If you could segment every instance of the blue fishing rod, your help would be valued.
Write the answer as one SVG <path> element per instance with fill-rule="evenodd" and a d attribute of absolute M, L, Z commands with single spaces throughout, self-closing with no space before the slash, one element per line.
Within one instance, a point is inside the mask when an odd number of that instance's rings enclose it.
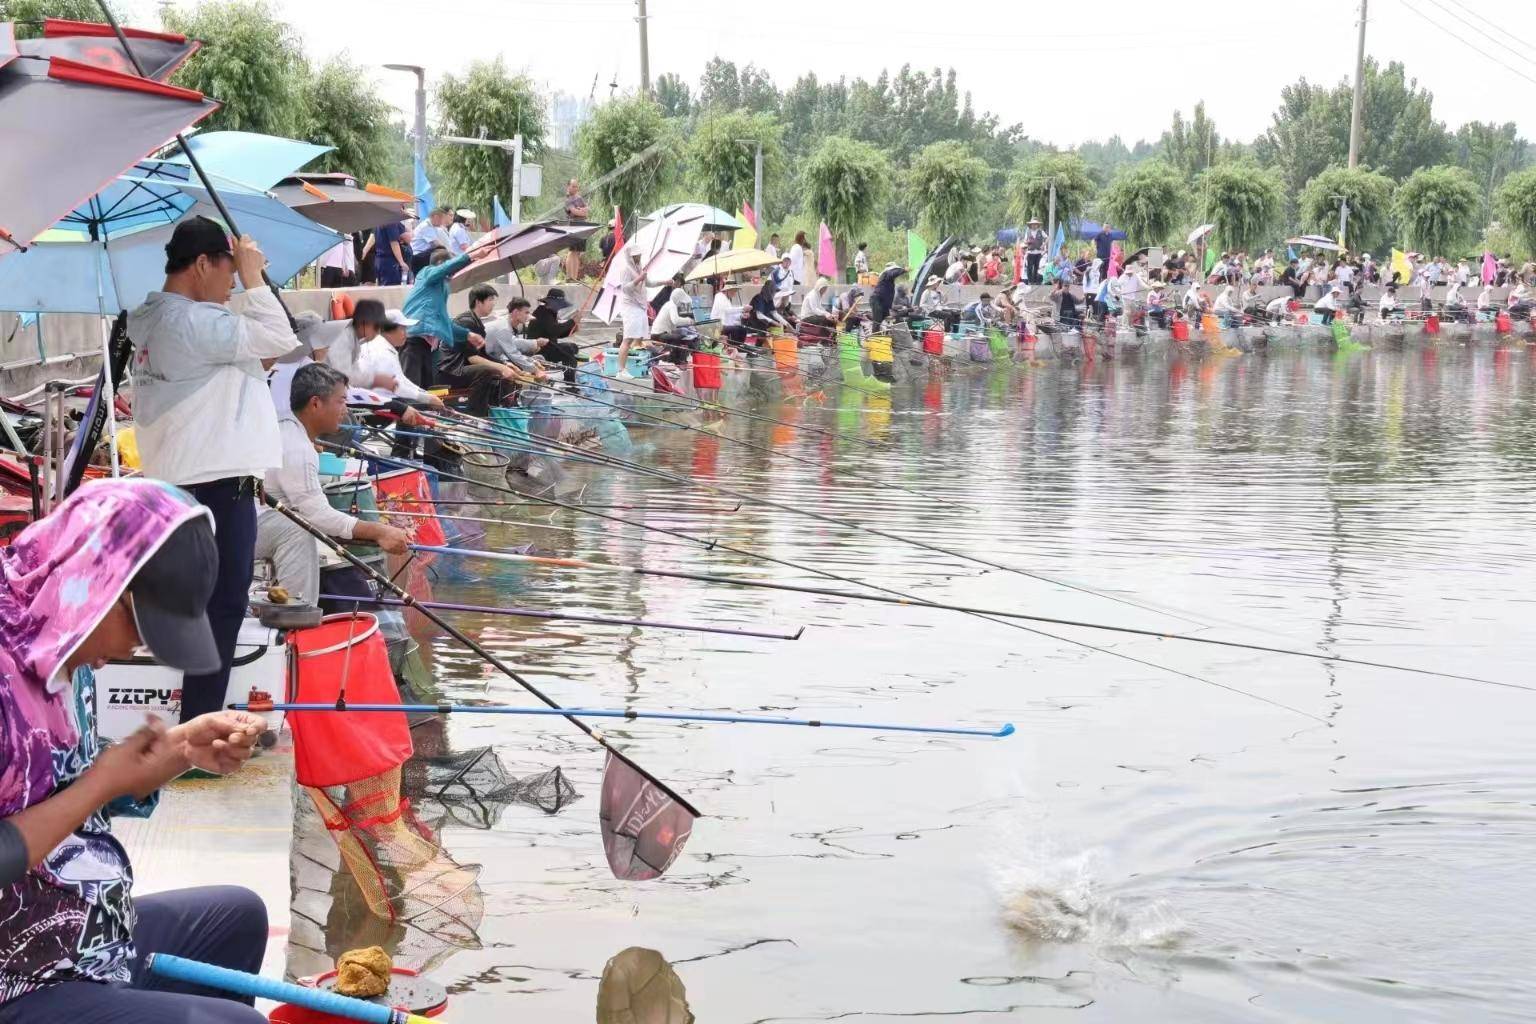
<path fill-rule="evenodd" d="M 1002 738 L 1013 735 L 1016 730 L 1011 722 L 995 729 L 946 725 L 918 725 L 695 712 L 677 712 L 571 707 L 516 707 L 501 705 L 413 704 L 352 704 L 339 699 L 336 703 L 288 703 L 257 701 L 230 704 L 229 709 L 259 713 L 278 711 L 288 713 L 333 712 L 431 714 L 479 714 L 635 720 L 654 720 L 846 729 Z"/>

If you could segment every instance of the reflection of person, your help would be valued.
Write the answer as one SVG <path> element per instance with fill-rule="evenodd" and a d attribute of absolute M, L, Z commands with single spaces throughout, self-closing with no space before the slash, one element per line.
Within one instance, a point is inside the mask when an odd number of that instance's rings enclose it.
<path fill-rule="evenodd" d="M 405 555 L 409 536 L 403 531 L 383 523 L 360 520 L 331 506 L 321 487 L 315 443 L 320 437 L 337 433 L 347 415 L 347 380 L 340 372 L 321 364 L 309 364 L 296 371 L 290 389 L 291 413 L 281 420 L 283 464 L 265 475 L 264 485 L 267 495 L 290 506 L 309 523 L 335 539 L 371 541 L 392 554 Z M 300 603 L 318 604 L 320 568 L 319 555 L 313 536 L 275 509 L 263 508 L 258 514 L 255 556 L 273 561 L 275 580 Z"/>
<path fill-rule="evenodd" d="M 277 416 L 266 389 L 266 360 L 279 358 L 300 346 L 282 306 L 263 282 L 264 256 L 248 236 L 233 246 L 220 224 L 197 216 L 178 223 L 167 246 L 166 283 L 128 316 L 128 333 L 137 350 L 134 366 L 134 414 L 144 476 L 185 487 L 213 513 L 219 571 L 208 609 L 223 665 L 211 674 L 183 679 L 182 721 L 222 707 L 239 630 L 247 609 L 255 531 L 254 484 L 263 473 L 282 464 Z M 236 314 L 226 306 L 237 275 L 246 286 L 244 312 Z"/>
<path fill-rule="evenodd" d="M 192 766 L 219 773 L 234 771 L 247 758 L 266 723 L 247 712 L 215 711 L 169 729 L 152 724 L 112 747 L 99 748 L 94 721 L 94 669 L 146 647 L 157 662 L 190 674 L 204 673 L 220 664 L 220 653 L 206 611 L 219 571 L 210 516 L 185 491 L 148 480 L 112 480 L 89 483 L 13 540 L 0 573 L 0 859 L 0 1024 L 64 1021 L 145 1024 L 195 1020 L 209 1024 L 259 1024 L 266 1018 L 249 1005 L 145 978 L 144 955 L 165 952 L 248 972 L 259 971 L 267 940 L 266 908 L 254 893 L 232 886 L 185 889 L 134 899 L 129 857 L 111 832 L 111 817 L 151 813 L 156 789 Z"/>

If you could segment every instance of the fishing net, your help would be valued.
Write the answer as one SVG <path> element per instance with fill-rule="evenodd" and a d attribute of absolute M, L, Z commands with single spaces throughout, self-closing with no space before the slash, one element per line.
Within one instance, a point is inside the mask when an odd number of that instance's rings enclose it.
<path fill-rule="evenodd" d="M 421 794 L 416 798 L 422 814 L 432 817 L 438 827 L 449 824 L 481 830 L 495 828 L 505 810 L 514 803 L 535 807 L 547 815 L 555 815 L 581 797 L 559 766 L 522 777 L 513 774 L 490 746 L 464 752 L 414 759 L 407 766 L 409 792 Z"/>

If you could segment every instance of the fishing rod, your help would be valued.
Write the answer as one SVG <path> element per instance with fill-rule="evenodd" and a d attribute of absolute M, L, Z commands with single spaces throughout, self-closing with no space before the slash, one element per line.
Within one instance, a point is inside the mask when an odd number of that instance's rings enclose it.
<path fill-rule="evenodd" d="M 620 618 L 559 611 L 554 612 L 525 608 L 504 606 L 490 606 L 418 600 L 413 605 L 434 610 L 566 621 L 586 622 L 608 625 L 619 625 L 687 631 L 779 640 L 799 640 L 806 627 L 802 626 L 793 634 L 767 632 L 692 624 Z M 364 605 L 382 605 L 394 607 L 412 607 L 406 601 L 381 597 L 365 599 L 346 595 L 322 594 L 319 599 Z"/>
<path fill-rule="evenodd" d="M 719 494 L 864 533 L 987 567 L 1009 572 L 1044 583 L 1190 622 L 1198 621 L 1189 617 L 1144 605 L 1132 600 L 1038 574 L 1010 565 L 924 541 L 889 532 L 851 520 L 756 496 L 716 484 L 697 481 L 685 476 L 652 467 L 604 453 L 601 457 L 613 466 L 685 486 L 711 491 Z M 544 438 L 542 442 L 560 450 L 574 447 Z"/>
<path fill-rule="evenodd" d="M 791 460 L 819 470 L 825 468 L 822 463 L 775 448 L 732 437 L 687 424 L 670 424 L 680 428 L 740 445 L 754 451 Z M 971 512 L 980 512 L 977 508 L 897 484 L 870 480 L 869 482 L 882 487 L 889 487 L 920 498 L 953 508 Z M 591 402 L 657 423 L 671 423 L 662 417 L 644 413 L 634 409 L 627 409 L 619 404 L 606 402 L 584 394 L 583 400 Z M 553 386 L 535 382 L 533 386 L 556 390 Z"/>
<path fill-rule="evenodd" d="M 377 509 L 378 516 L 395 516 L 415 518 L 436 519 L 451 522 L 468 522 L 498 525 L 523 529 L 547 530 L 568 533 L 576 533 L 576 527 L 531 522 L 501 518 L 452 515 L 436 513 L 413 512 L 385 507 Z M 655 540 L 648 542 L 658 546 L 691 546 L 674 541 Z M 366 512 L 371 510 L 360 510 Z"/>
<path fill-rule="evenodd" d="M 376 1002 L 342 995 L 322 988 L 303 986 L 164 953 L 148 953 L 144 959 L 145 971 L 151 975 L 253 999 L 260 998 L 305 1008 L 316 1013 L 371 1024 L 435 1024 L 426 1017 Z"/>
<path fill-rule="evenodd" d="M 630 720 L 655 720 L 850 729 L 931 734 L 979 736 L 1001 738 L 1013 735 L 1016 731 L 1012 722 L 995 729 L 952 726 L 929 726 L 761 716 L 732 715 L 697 712 L 667 712 L 626 709 L 604 709 L 569 707 L 545 708 L 527 708 L 496 705 L 410 704 L 280 703 L 253 701 L 248 703 L 230 705 L 230 709 L 260 713 L 278 711 L 286 713 L 331 712 L 430 714 L 493 714 L 531 716 L 557 715 Z"/>
<path fill-rule="evenodd" d="M 451 624 L 434 610 L 424 607 L 405 589 L 309 522 L 291 507 L 267 494 L 265 498 L 266 503 L 363 573 L 375 583 L 391 592 L 408 607 L 413 608 L 490 665 L 500 671 L 550 708 L 560 708 L 559 704 L 500 659 Z M 610 745 L 605 737 L 577 718 L 565 714 L 564 717 L 615 758 L 646 779 L 686 810 L 696 816 L 703 816 L 689 802 L 627 756 Z"/>
<path fill-rule="evenodd" d="M 1270 705 L 1330 726 L 1325 719 L 1269 698 L 1192 673 L 1151 662 L 1114 650 L 1032 627 L 1020 622 L 990 616 L 982 612 L 930 602 L 904 591 L 860 580 L 825 569 L 805 565 L 716 541 L 699 538 L 679 530 L 639 522 L 552 499 L 541 499 L 569 510 L 695 543 L 707 550 L 720 550 L 899 598 L 895 600 L 860 594 L 857 598 L 882 601 L 886 603 L 923 605 L 970 614 L 994 623 L 1021 630 L 1189 679 Z M 320 440 L 322 446 L 338 451 L 360 454 L 388 463 L 424 469 L 422 465 L 372 453 L 358 446 L 346 447 Z M 435 470 L 442 479 L 471 483 L 487 489 L 520 497 L 537 497 L 514 488 L 480 483 L 467 478 Z M 786 584 L 776 584 L 772 588 L 808 592 L 815 590 Z M 737 582 L 728 577 L 722 577 L 721 582 Z M 838 596 L 835 591 L 825 596 Z"/>
<path fill-rule="evenodd" d="M 430 553 L 453 554 L 558 567 L 662 577 L 804 593 L 822 596 L 959 612 L 1052 625 L 1091 629 L 1163 640 L 1172 640 L 1398 671 L 1536 692 L 1536 687 L 1416 667 L 1244 642 L 1026 613 L 909 598 L 888 597 L 784 583 L 599 562 L 564 556 L 541 556 L 504 552 L 484 552 L 458 548 L 411 545 L 412 549 Z"/>
<path fill-rule="evenodd" d="M 719 513 L 732 513 L 741 510 L 741 502 L 731 505 L 706 505 L 651 503 L 645 505 L 592 503 L 582 507 L 593 509 L 642 510 Z M 401 497 L 388 499 L 393 503 L 410 504 L 430 504 L 436 506 L 450 506 L 477 505 L 489 507 L 507 507 L 528 508 L 545 504 L 540 501 L 509 501 L 464 499 L 460 500 L 445 500 Z"/>

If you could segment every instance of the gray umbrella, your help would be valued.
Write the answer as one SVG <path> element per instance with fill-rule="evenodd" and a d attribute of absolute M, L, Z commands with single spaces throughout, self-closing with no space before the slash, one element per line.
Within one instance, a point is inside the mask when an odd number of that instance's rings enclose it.
<path fill-rule="evenodd" d="M 113 179 L 168 140 L 218 109 L 218 103 L 198 93 L 56 57 L 44 58 L 19 54 L 10 23 L 0 23 L 0 141 L 0 183 L 0 259 L 21 249 Z"/>
<path fill-rule="evenodd" d="M 43 37 L 20 41 L 17 47 L 22 55 L 46 58 L 57 56 L 80 63 L 130 75 L 138 75 L 133 63 L 124 53 L 109 25 L 48 18 L 43 21 Z M 125 27 L 124 34 L 133 53 L 144 70 L 143 77 L 164 81 L 201 47 L 201 43 L 178 34 L 152 32 Z"/>
<path fill-rule="evenodd" d="M 307 218 L 344 234 L 366 230 L 414 216 L 415 198 L 407 194 L 372 184 L 361 184 L 353 176 L 343 173 L 295 175 L 281 180 L 272 190 L 273 194 L 286 205 Z"/>
<path fill-rule="evenodd" d="M 586 223 L 535 223 L 498 228 L 490 237 L 494 242 L 483 240 L 481 244 L 494 245 L 494 249 L 454 275 L 451 280 L 451 290 L 458 291 L 532 265 L 545 257 L 567 249 L 574 243 L 585 242 L 601 225 Z"/>

